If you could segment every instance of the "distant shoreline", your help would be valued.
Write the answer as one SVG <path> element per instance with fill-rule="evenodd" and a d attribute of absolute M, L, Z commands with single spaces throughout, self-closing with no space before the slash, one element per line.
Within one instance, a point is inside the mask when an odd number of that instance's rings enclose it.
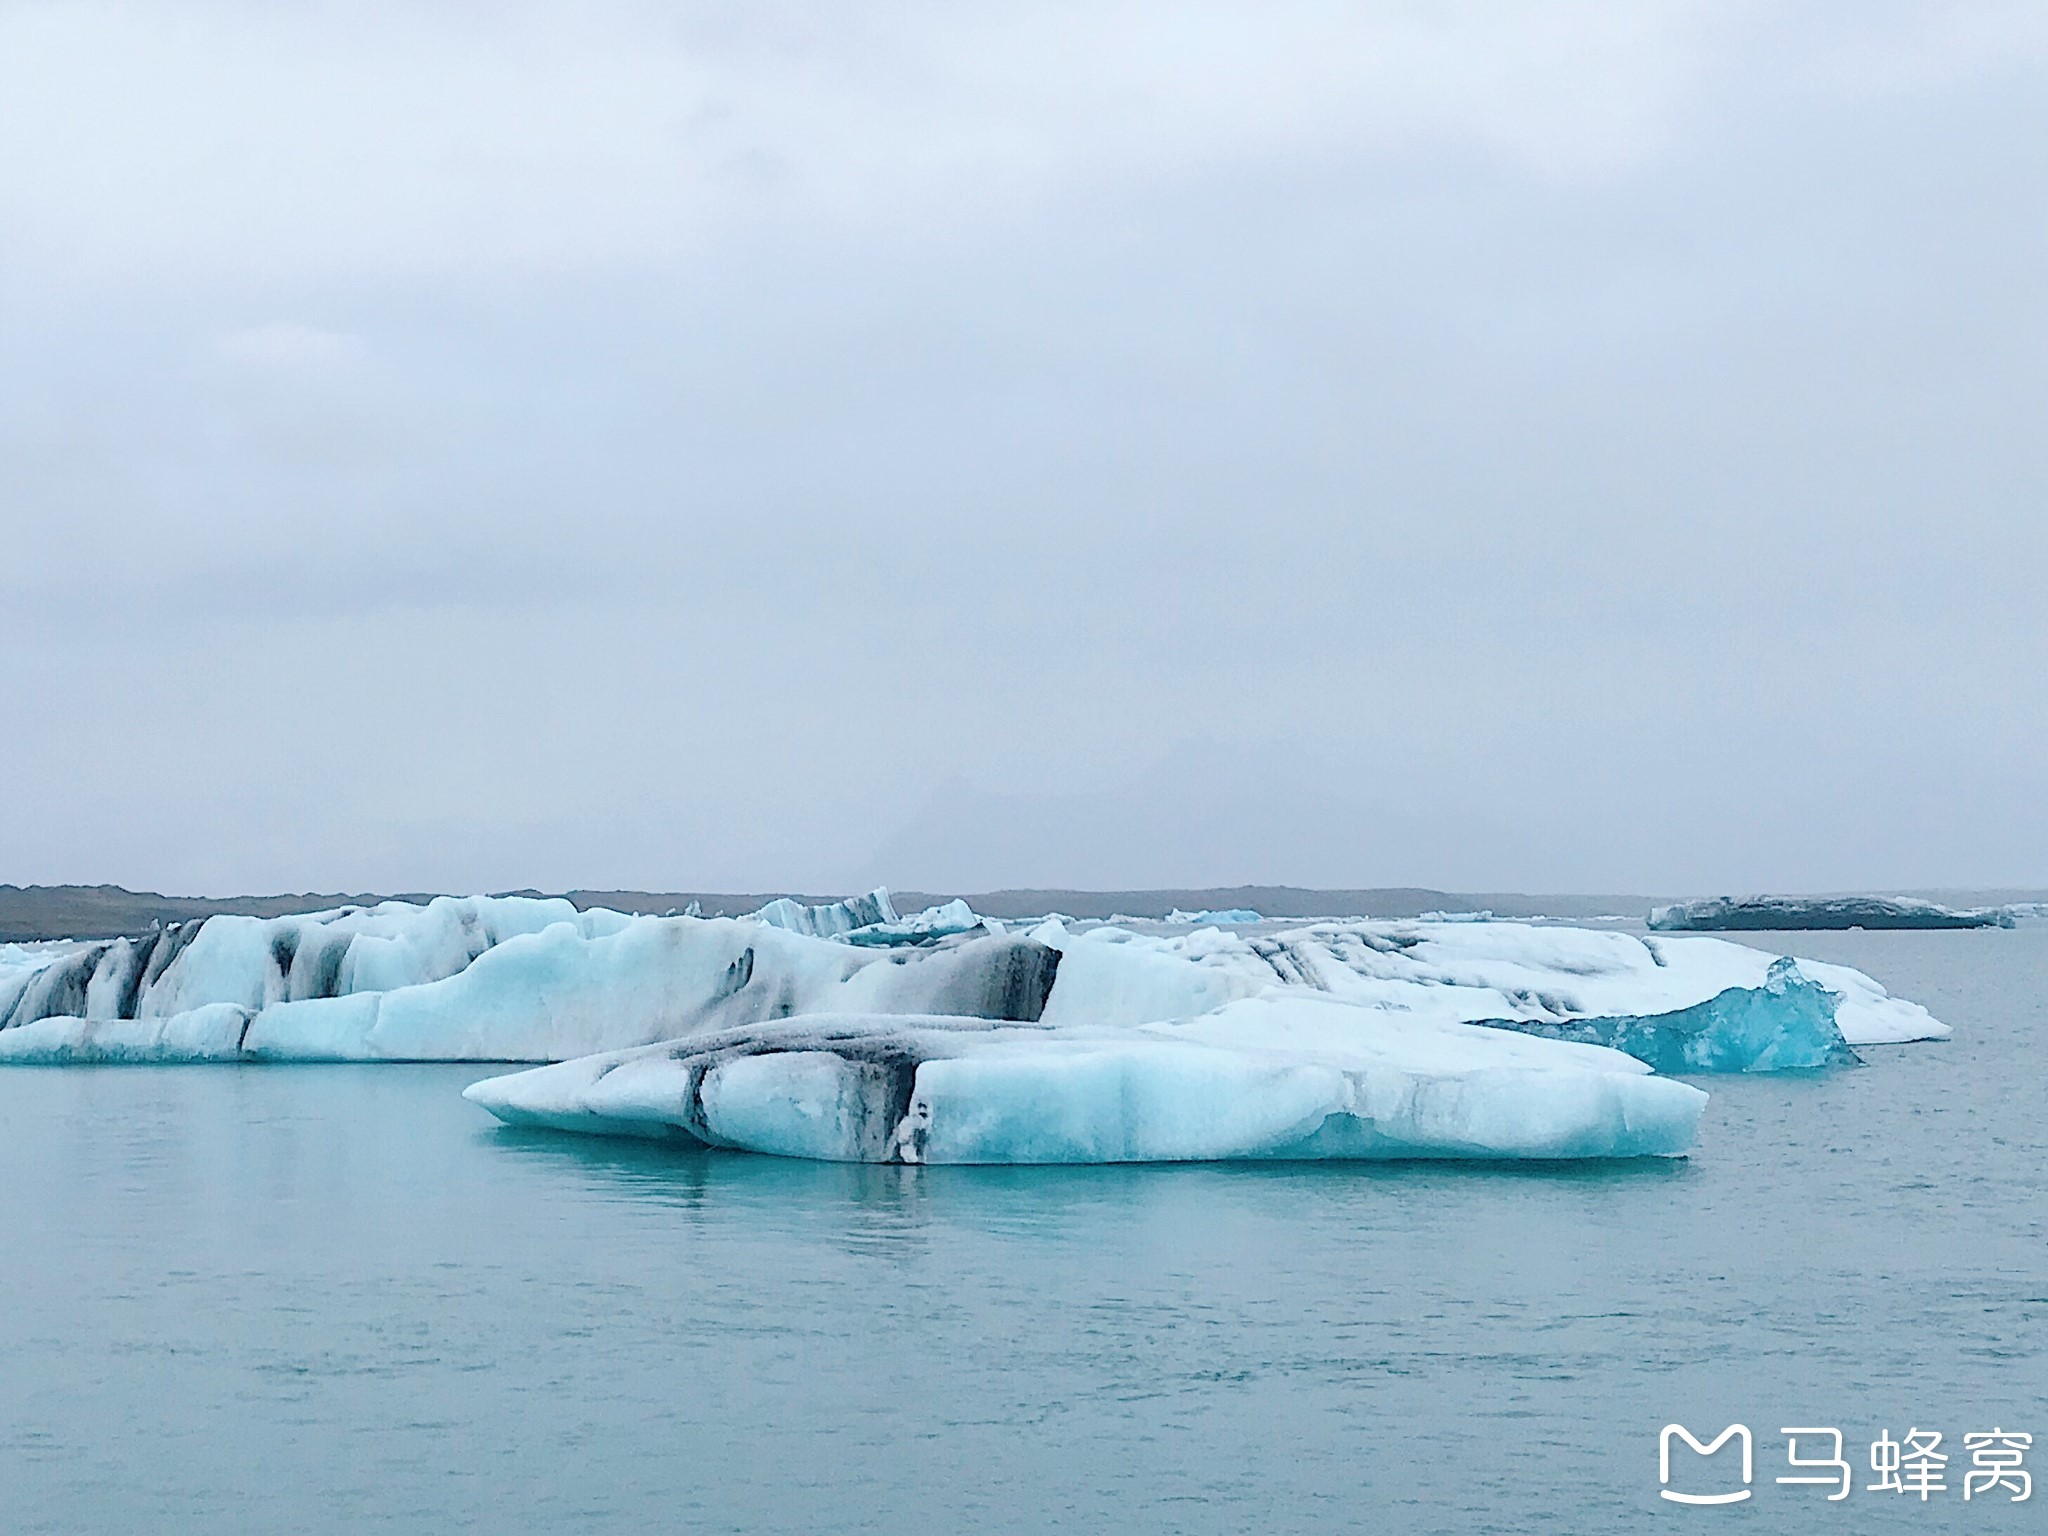
<path fill-rule="evenodd" d="M 1359 917 L 1397 919 L 1437 912 L 1489 911 L 1498 917 L 1580 920 L 1617 915 L 1640 919 L 1657 903 L 1681 898 L 1665 895 L 1624 894 L 1459 892 L 1409 887 L 1333 889 L 1248 885 L 1231 887 L 1094 890 L 1027 888 L 984 892 L 893 890 L 899 908 L 908 911 L 960 898 L 987 917 L 1018 918 L 1057 912 L 1079 918 L 1164 918 L 1169 912 L 1248 908 L 1271 918 Z M 0 886 L 0 942 L 109 938 L 145 932 L 156 926 L 220 914 L 270 917 L 394 899 L 427 901 L 435 892 L 307 893 L 213 897 L 172 896 L 110 885 Z M 681 912 L 694 902 L 707 917 L 752 912 L 776 896 L 791 895 L 808 904 L 835 900 L 843 896 L 772 891 L 745 893 L 584 890 L 549 893 L 528 890 L 516 894 L 564 894 L 580 908 L 603 907 L 634 913 Z M 2048 891 L 2012 889 L 1887 892 L 1976 906 L 2048 899 Z"/>

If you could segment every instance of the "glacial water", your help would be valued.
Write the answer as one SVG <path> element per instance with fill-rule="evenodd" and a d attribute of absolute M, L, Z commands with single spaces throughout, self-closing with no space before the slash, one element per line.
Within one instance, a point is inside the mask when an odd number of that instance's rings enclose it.
<path fill-rule="evenodd" d="M 1716 1078 L 1697 1153 L 1687 1162 L 1513 1169 L 1412 1165 L 944 1169 L 841 1167 L 505 1131 L 457 1095 L 489 1069 L 434 1066 L 0 1070 L 0 1524 L 10 1531 L 1125 1532 L 1840 1530 L 2048 1529 L 2048 1487 L 2024 1504 L 1962 1499 L 1966 1431 L 2031 1431 L 2030 1471 L 2048 1475 L 2048 922 L 2009 931 L 1817 934 L 1752 940 L 1858 966 L 1956 1026 L 1951 1044 L 1865 1049 L 1868 1068 L 1780 1078 Z M 1705 1438 L 1740 1420 L 1756 1435 L 1753 1497 L 1737 1506 L 1687 1510 L 1658 1499 L 1657 1432 L 1677 1420 Z M 1870 1440 L 1939 1429 L 1949 1486 L 1927 1500 L 1868 1490 Z M 1856 1472 L 1850 1499 L 1788 1485 L 1782 1426 L 1839 1426 Z M 1726 1453 L 1684 1467 L 1688 1487 L 1736 1485 Z"/>

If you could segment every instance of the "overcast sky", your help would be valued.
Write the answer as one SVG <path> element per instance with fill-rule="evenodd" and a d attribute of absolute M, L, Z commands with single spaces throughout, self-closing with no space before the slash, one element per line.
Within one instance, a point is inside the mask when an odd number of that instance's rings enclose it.
<path fill-rule="evenodd" d="M 777 4 L 0 4 L 0 881 L 113 881 L 175 891 L 613 886 L 716 889 L 1293 883 L 1671 892 L 2048 882 L 2048 9 L 2038 4 Z"/>

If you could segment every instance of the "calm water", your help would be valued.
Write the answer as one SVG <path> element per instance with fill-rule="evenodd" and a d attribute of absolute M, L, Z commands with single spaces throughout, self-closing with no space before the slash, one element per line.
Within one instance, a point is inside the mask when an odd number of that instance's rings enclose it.
<path fill-rule="evenodd" d="M 1435 1167 L 938 1170 L 844 1168 L 504 1132 L 456 1096 L 480 1068 L 277 1068 L 0 1072 L 0 1523 L 14 1531 L 646 1531 L 1637 1531 L 1646 1528 L 2048 1530 L 2048 1488 L 2022 1506 L 1961 1501 L 1962 1433 L 1997 1426 L 2036 1434 L 2032 1470 L 2048 1475 L 2048 1202 L 2041 1193 L 2048 1142 L 2048 923 L 2012 933 L 1800 935 L 1798 951 L 1863 967 L 1957 1026 L 1951 1045 L 1870 1050 L 1871 1067 L 1808 1080 L 1717 1080 L 1697 1156 L 1680 1164 L 1502 1171 Z M 1757 1497 L 1738 1508 L 1684 1511 L 1656 1500 L 1656 1432 L 1672 1418 L 1709 1433 L 1738 1418 L 1758 1432 Z M 1866 1442 L 1916 1425 L 1946 1432 L 1951 1490 L 1926 1504 L 1863 1490 Z M 1841 1426 L 1860 1475 L 1847 1504 L 1771 1482 L 1785 1467 L 1780 1425 Z"/>

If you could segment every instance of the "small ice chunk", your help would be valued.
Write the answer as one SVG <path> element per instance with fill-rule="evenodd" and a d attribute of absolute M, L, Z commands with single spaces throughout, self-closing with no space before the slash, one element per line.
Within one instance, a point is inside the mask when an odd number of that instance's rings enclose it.
<path fill-rule="evenodd" d="M 1583 1017 L 1562 1021 L 1486 1020 L 1492 1027 L 1618 1049 L 1663 1073 L 1740 1073 L 1785 1071 L 1853 1064 L 1858 1061 L 1836 1024 L 1837 996 L 1787 957 L 1773 962 L 1761 986 L 1732 987 L 1697 1005 L 1647 1017 Z"/>
<path fill-rule="evenodd" d="M 1001 924 L 976 914 L 964 899 L 956 899 L 897 920 L 878 922 L 835 935 L 847 943 L 863 947 L 890 947 L 913 944 L 927 944 L 938 939 L 983 929 L 996 934 L 1004 930 Z"/>
<path fill-rule="evenodd" d="M 786 897 L 770 901 L 749 916 L 755 921 L 808 937 L 833 937 L 881 924 L 894 924 L 900 920 L 886 888 L 878 888 L 869 894 L 818 905 L 805 905 Z"/>

